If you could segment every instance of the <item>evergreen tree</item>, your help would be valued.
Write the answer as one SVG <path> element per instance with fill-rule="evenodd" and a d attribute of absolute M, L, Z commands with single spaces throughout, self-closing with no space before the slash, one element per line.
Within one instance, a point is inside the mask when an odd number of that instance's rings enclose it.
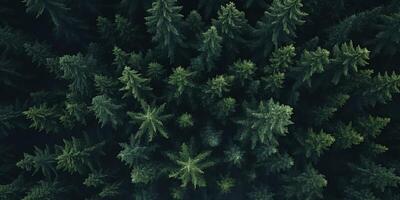
<path fill-rule="evenodd" d="M 170 173 L 169 177 L 174 178 L 180 179 L 182 183 L 182 187 L 186 187 L 190 182 L 194 187 L 194 188 L 206 186 L 206 182 L 203 176 L 204 172 L 205 174 L 205 169 L 214 165 L 214 162 L 206 160 L 211 153 L 210 151 L 203 152 L 194 156 L 192 155 L 191 150 L 184 142 L 181 146 L 181 150 L 176 154 L 171 153 L 167 154 L 170 159 L 178 165 L 178 168 Z"/>
<path fill-rule="evenodd" d="M 175 51 L 178 47 L 183 45 L 183 37 L 181 33 L 181 28 L 183 15 L 179 14 L 179 13 L 182 8 L 181 6 L 176 6 L 176 0 L 157 0 L 152 3 L 152 7 L 148 10 L 149 16 L 146 17 L 146 23 L 149 32 L 153 34 L 152 40 L 157 43 L 158 47 L 163 51 L 161 52 L 166 52 L 171 61 L 175 58 Z"/>
<path fill-rule="evenodd" d="M 171 117 L 171 115 L 163 113 L 165 108 L 165 104 L 162 105 L 158 107 L 151 107 L 150 105 L 146 105 L 143 109 L 143 113 L 128 112 L 128 116 L 131 118 L 133 123 L 135 123 L 140 124 L 139 128 L 135 136 L 138 140 L 139 139 L 145 134 L 147 135 L 149 143 L 150 142 L 151 142 L 157 134 L 161 134 L 164 138 L 168 138 L 168 135 L 164 127 L 165 120 L 166 120 Z"/>
<path fill-rule="evenodd" d="M 290 120 L 292 113 L 292 108 L 288 106 L 282 105 L 276 103 L 271 99 L 266 103 L 261 101 L 256 109 L 246 108 L 246 118 L 237 122 L 242 126 L 240 136 L 241 140 L 249 139 L 254 149 L 257 143 L 268 144 L 274 146 L 278 145 L 277 137 L 284 135 L 288 132 L 287 126 L 292 124 L 292 121 Z"/>
<path fill-rule="evenodd" d="M 290 37 L 296 36 L 296 27 L 305 23 L 304 18 L 307 14 L 300 9 L 303 7 L 301 0 L 274 0 L 270 6 L 265 12 L 264 15 L 260 21 L 258 21 L 256 27 L 254 31 L 254 37 L 257 39 L 254 43 L 257 48 L 261 49 L 262 55 L 265 56 L 271 51 L 273 47 L 277 48 L 283 43 L 289 41 Z"/>
<path fill-rule="evenodd" d="M 154 0 L 85 1 L 73 0 L 1 0 L 0 8 L 0 200 L 67 199 L 106 200 L 117 199 L 151 200 L 162 199 L 239 199 L 270 200 L 274 199 L 307 200 L 321 199 L 368 200 L 400 200 L 399 177 L 399 108 L 400 79 L 398 66 L 399 60 L 400 0 L 313 1 L 291 0 L 200 0 L 196 1 Z"/>
<path fill-rule="evenodd" d="M 110 123 L 114 126 L 118 125 L 119 121 L 118 113 L 121 107 L 122 106 L 114 104 L 111 98 L 105 95 L 101 95 L 94 97 L 92 100 L 92 106 L 91 108 L 95 114 L 96 118 L 98 118 L 99 122 L 103 126 L 108 123 Z"/>

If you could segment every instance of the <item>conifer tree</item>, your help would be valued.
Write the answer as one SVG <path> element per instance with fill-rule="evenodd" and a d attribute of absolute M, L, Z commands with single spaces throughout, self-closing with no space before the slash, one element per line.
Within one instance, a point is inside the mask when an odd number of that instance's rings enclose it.
<path fill-rule="evenodd" d="M 119 199 L 152 200 L 160 199 L 195 200 L 213 199 L 290 200 L 342 199 L 347 200 L 400 200 L 400 163 L 398 158 L 400 121 L 398 104 L 400 89 L 399 61 L 400 21 L 399 0 L 327 1 L 275 0 L 203 0 L 193 1 L 159 0 L 80 1 L 76 0 L 1 0 L 0 8 L 0 200 L 84 199 L 88 200 Z"/>
<path fill-rule="evenodd" d="M 111 98 L 105 95 L 101 95 L 94 97 L 92 100 L 92 106 L 91 108 L 95 114 L 96 118 L 98 118 L 99 122 L 103 127 L 106 123 L 110 123 L 114 126 L 118 125 L 119 121 L 118 113 L 121 107 L 122 106 L 114 104 Z"/>
<path fill-rule="evenodd" d="M 278 145 L 277 137 L 287 134 L 287 126 L 293 123 L 290 119 L 292 114 L 292 108 L 288 106 L 276 103 L 271 99 L 266 103 L 261 101 L 258 105 L 256 109 L 246 108 L 246 118 L 237 122 L 242 126 L 240 136 L 241 140 L 249 139 L 251 143 L 253 148 L 259 143 L 264 144 L 268 144 L 274 146 Z"/>
<path fill-rule="evenodd" d="M 256 27 L 254 31 L 254 36 L 256 40 L 255 44 L 257 48 L 260 48 L 263 53 L 262 55 L 265 56 L 271 51 L 273 47 L 277 48 L 283 43 L 288 41 L 291 37 L 296 36 L 296 27 L 305 23 L 304 18 L 307 14 L 300 9 L 303 7 L 301 0 L 274 0 L 270 6 L 265 12 L 264 15 L 260 21 L 258 21 Z"/>
<path fill-rule="evenodd" d="M 146 23 L 149 32 L 153 34 L 152 40 L 157 43 L 158 47 L 167 54 L 171 61 L 175 58 L 175 51 L 178 47 L 183 45 L 183 37 L 181 31 L 182 20 L 183 16 L 179 13 L 182 7 L 176 5 L 176 0 L 157 0 L 152 3 L 152 7 L 148 10 L 149 16 L 146 17 Z"/>
<path fill-rule="evenodd" d="M 206 186 L 206 182 L 203 176 L 205 169 L 214 165 L 214 162 L 206 160 L 211 153 L 210 151 L 203 152 L 194 156 L 192 155 L 190 147 L 183 143 L 181 146 L 181 150 L 176 154 L 171 153 L 167 154 L 170 159 L 178 165 L 178 168 L 170 173 L 169 177 L 174 178 L 180 179 L 183 187 L 186 187 L 189 183 L 193 185 L 194 188 Z"/>
<path fill-rule="evenodd" d="M 146 105 L 143 109 L 144 113 L 127 112 L 128 116 L 131 118 L 133 123 L 141 124 L 140 125 L 135 137 L 139 139 L 144 135 L 147 135 L 148 141 L 151 142 L 157 134 L 161 134 L 164 138 L 168 138 L 168 134 L 164 126 L 165 120 L 166 120 L 172 116 L 169 114 L 164 114 L 165 104 L 164 104 L 158 107 L 151 107 L 150 105 Z"/>

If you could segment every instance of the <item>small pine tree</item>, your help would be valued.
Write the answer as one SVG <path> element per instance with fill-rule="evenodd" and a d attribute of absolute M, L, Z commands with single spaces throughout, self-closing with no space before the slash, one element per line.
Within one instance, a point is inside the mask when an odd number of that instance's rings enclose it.
<path fill-rule="evenodd" d="M 182 183 L 181 187 L 186 187 L 190 182 L 194 187 L 194 188 L 206 186 L 206 182 L 202 174 L 204 174 L 204 170 L 214 165 L 214 162 L 206 160 L 211 153 L 212 152 L 208 151 L 195 155 L 197 156 L 192 156 L 191 150 L 189 148 L 184 142 L 181 146 L 181 151 L 177 154 L 168 153 L 167 156 L 174 162 L 178 165 L 176 170 L 173 170 L 168 177 L 180 179 Z"/>

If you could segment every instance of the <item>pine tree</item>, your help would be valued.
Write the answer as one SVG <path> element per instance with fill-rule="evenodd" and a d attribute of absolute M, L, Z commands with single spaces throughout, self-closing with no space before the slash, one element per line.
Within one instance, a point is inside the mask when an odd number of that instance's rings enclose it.
<path fill-rule="evenodd" d="M 144 102 L 145 98 L 144 96 L 146 92 L 151 90 L 153 89 L 149 87 L 149 80 L 145 78 L 142 77 L 140 73 L 135 70 L 130 68 L 131 67 L 125 67 L 122 73 L 122 75 L 119 79 L 124 85 L 125 86 L 119 90 L 129 92 L 125 94 L 125 96 L 132 95 L 137 100 L 142 103 Z"/>
<path fill-rule="evenodd" d="M 55 167 L 55 162 L 56 162 L 54 154 L 50 152 L 50 148 L 47 146 L 42 150 L 36 147 L 35 146 L 34 154 L 32 155 L 25 153 L 24 154 L 24 158 L 15 164 L 19 167 L 27 171 L 33 171 L 33 174 L 36 174 L 39 170 L 45 177 L 49 178 L 57 174 Z"/>
<path fill-rule="evenodd" d="M 382 24 L 379 25 L 380 32 L 376 35 L 376 41 L 375 39 L 376 46 L 375 50 L 377 53 L 381 51 L 390 55 L 394 55 L 398 52 L 398 48 L 400 43 L 400 38 L 398 35 L 400 27 L 400 14 L 398 13 L 394 13 L 391 15 L 386 15 L 382 16 Z"/>
<path fill-rule="evenodd" d="M 225 6 L 221 6 L 220 10 L 218 12 L 218 18 L 215 20 L 213 20 L 213 24 L 217 29 L 218 33 L 219 33 L 223 40 L 224 47 L 230 51 L 237 52 L 238 48 L 235 44 L 243 44 L 245 41 L 244 34 L 248 28 L 247 20 L 244 12 L 238 10 L 233 2 L 229 2 Z"/>
<path fill-rule="evenodd" d="M 173 95 L 176 99 L 177 98 L 183 95 L 184 92 L 189 92 L 194 86 L 194 84 L 192 80 L 194 73 L 189 71 L 189 70 L 179 66 L 173 70 L 173 73 L 169 76 L 168 81 L 168 83 L 171 87 L 173 91 Z"/>
<path fill-rule="evenodd" d="M 70 85 L 69 86 L 70 89 L 73 94 L 83 95 L 87 95 L 89 93 L 90 65 L 89 64 L 82 54 L 78 54 L 76 55 L 66 55 L 59 58 L 59 66 L 63 73 L 62 77 L 67 80 L 71 81 Z"/>
<path fill-rule="evenodd" d="M 307 86 L 311 88 L 311 77 L 315 74 L 322 73 L 328 65 L 330 62 L 330 58 L 329 60 L 330 53 L 328 50 L 318 47 L 315 51 L 311 51 L 305 50 L 304 51 L 298 63 L 299 67 L 292 70 L 296 72 L 296 78 L 297 80 L 296 85 L 299 85 L 305 82 L 306 82 Z"/>
<path fill-rule="evenodd" d="M 383 192 L 388 188 L 391 187 L 397 187 L 400 183 L 400 177 L 395 174 L 395 169 L 391 168 L 382 167 L 381 165 L 373 162 L 364 158 L 361 161 L 360 165 L 356 166 L 353 166 L 354 169 L 359 176 L 355 176 L 352 181 L 360 184 L 367 185 L 371 185 L 375 188 Z"/>
<path fill-rule="evenodd" d="M 289 185 L 285 188 L 285 192 L 284 194 L 286 198 L 302 199 L 306 200 L 321 199 L 322 197 L 322 191 L 327 185 L 327 181 L 324 176 L 318 173 L 315 169 L 311 167 L 307 167 L 304 172 L 296 176 L 289 178 L 290 180 Z"/>
<path fill-rule="evenodd" d="M 235 166 L 240 167 L 244 161 L 244 151 L 240 149 L 240 147 L 235 145 L 233 146 L 224 151 L 225 159 L 226 161 Z"/>
<path fill-rule="evenodd" d="M 168 138 L 168 135 L 165 129 L 164 124 L 167 119 L 171 117 L 171 115 L 163 113 L 165 108 L 165 104 L 162 105 L 158 107 L 151 107 L 150 105 L 146 105 L 143 109 L 143 113 L 128 112 L 128 116 L 131 118 L 133 123 L 135 123 L 140 124 L 139 128 L 135 136 L 137 139 L 141 139 L 143 135 L 147 135 L 148 141 L 151 142 L 157 134 L 161 134 L 164 138 Z"/>
<path fill-rule="evenodd" d="M 278 104 L 271 99 L 266 103 L 261 101 L 256 109 L 246 108 L 246 118 L 237 122 L 241 125 L 242 129 L 240 135 L 241 140 L 249 139 L 251 143 L 253 148 L 259 143 L 264 144 L 268 144 L 274 146 L 278 145 L 277 137 L 287 134 L 287 126 L 292 124 L 292 121 L 290 120 L 293 110 L 291 107 Z"/>
<path fill-rule="evenodd" d="M 40 181 L 35 185 L 34 185 L 22 200 L 39 200 L 44 199 L 48 200 L 53 199 L 66 199 L 66 197 L 62 195 L 66 192 L 64 188 L 57 182 L 52 182 Z"/>
<path fill-rule="evenodd" d="M 178 165 L 176 170 L 173 170 L 169 175 L 169 177 L 174 178 L 180 179 L 182 183 L 181 187 L 186 187 L 190 182 L 194 187 L 194 188 L 206 186 L 206 182 L 204 178 L 203 179 L 204 170 L 214 165 L 214 162 L 206 160 L 211 153 L 212 152 L 208 151 L 195 155 L 197 156 L 193 156 L 190 149 L 184 142 L 181 146 L 181 151 L 176 154 L 169 153 L 167 154 L 170 159 Z"/>
<path fill-rule="evenodd" d="M 106 123 L 111 123 L 114 127 L 118 125 L 120 120 L 118 116 L 118 113 L 121 108 L 121 106 L 114 103 L 113 102 L 111 98 L 105 95 L 99 95 L 92 98 L 92 104 L 91 108 L 95 114 L 96 118 L 98 118 L 100 124 L 101 123 L 102 128 Z"/>
<path fill-rule="evenodd" d="M 55 106 L 49 107 L 49 106 L 45 104 L 40 104 L 42 105 L 30 107 L 28 110 L 23 112 L 23 113 L 28 119 L 32 120 L 32 123 L 30 127 L 34 128 L 40 131 L 44 131 L 47 133 L 58 132 L 59 129 L 58 116 Z"/>
<path fill-rule="evenodd" d="M 303 6 L 301 0 L 274 0 L 270 6 L 264 14 L 264 15 L 260 21 L 258 21 L 256 27 L 254 31 L 254 36 L 256 40 L 254 43 L 257 48 L 262 50 L 261 51 L 265 57 L 271 51 L 273 47 L 277 48 L 283 43 L 289 41 L 290 37 L 296 36 L 296 27 L 305 23 L 304 18 L 308 14 L 300 10 Z"/>
<path fill-rule="evenodd" d="M 158 47 L 167 54 L 168 58 L 172 61 L 175 56 L 175 50 L 179 47 L 183 45 L 183 37 L 180 29 L 181 29 L 182 20 L 183 16 L 179 13 L 183 7 L 179 6 L 176 6 L 176 0 L 157 0 L 152 3 L 152 8 L 148 9 L 149 16 L 146 17 L 146 23 L 149 32 L 153 34 L 152 40 L 157 43 Z"/>
<path fill-rule="evenodd" d="M 222 49 L 222 38 L 219 34 L 215 26 L 211 26 L 207 31 L 202 34 L 202 43 L 199 49 L 200 52 L 202 57 L 205 61 L 205 65 L 207 66 L 207 70 L 209 71 L 213 68 L 215 67 L 215 63 L 218 58 L 220 57 Z"/>
<path fill-rule="evenodd" d="M 328 150 L 329 147 L 335 142 L 335 138 L 329 134 L 325 133 L 322 129 L 318 134 L 311 129 L 308 132 L 308 133 L 304 142 L 305 153 L 306 157 L 320 157 L 324 151 Z"/>
<path fill-rule="evenodd" d="M 192 127 L 194 124 L 192 117 L 192 115 L 188 113 L 185 113 L 181 115 L 177 120 L 178 124 L 180 128 L 185 128 Z"/>
<path fill-rule="evenodd" d="M 94 169 L 97 157 L 98 157 L 104 154 L 103 148 L 105 144 L 105 140 L 99 143 L 93 143 L 85 134 L 85 138 L 77 138 L 73 137 L 69 140 L 63 139 L 64 146 L 56 146 L 56 154 L 57 168 L 67 172 L 72 173 L 71 174 L 75 172 L 82 173 L 88 169 Z"/>
<path fill-rule="evenodd" d="M 336 85 L 340 80 L 342 76 L 343 75 L 347 77 L 350 71 L 357 72 L 359 67 L 367 66 L 369 58 L 369 53 L 370 53 L 366 48 L 362 48 L 359 46 L 354 47 L 353 43 L 351 40 L 350 42 L 341 44 L 340 46 L 336 44 L 333 50 L 333 62 L 337 67 L 337 69 L 335 69 L 335 73 L 332 82 Z"/>

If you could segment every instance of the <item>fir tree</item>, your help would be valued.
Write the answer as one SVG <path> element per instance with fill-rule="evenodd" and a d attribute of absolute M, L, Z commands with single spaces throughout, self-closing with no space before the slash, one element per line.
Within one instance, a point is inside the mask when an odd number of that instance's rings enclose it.
<path fill-rule="evenodd" d="M 103 126 L 108 123 L 111 123 L 114 127 L 118 125 L 119 121 L 118 113 L 121 107 L 121 106 L 114 103 L 113 102 L 111 98 L 105 95 L 100 95 L 92 98 L 92 104 L 91 108 L 95 114 L 96 118 L 98 118 L 99 122 Z"/>
<path fill-rule="evenodd" d="M 120 89 L 120 90 L 129 92 L 128 93 L 124 95 L 126 96 L 131 95 L 140 102 L 144 102 L 144 94 L 147 91 L 153 90 L 149 87 L 149 80 L 145 78 L 144 78 L 135 70 L 128 67 L 125 67 L 122 73 L 122 75 L 119 79 L 124 85 L 124 87 Z"/>
<path fill-rule="evenodd" d="M 266 103 L 261 101 L 256 109 L 246 108 L 246 118 L 237 122 L 242 126 L 242 128 L 240 136 L 241 140 L 249 139 L 254 149 L 257 143 L 265 144 L 269 144 L 275 146 L 277 145 L 277 137 L 287 134 L 287 126 L 293 123 L 290 119 L 292 114 L 292 108 L 288 106 L 282 105 L 276 103 L 271 99 Z"/>
<path fill-rule="evenodd" d="M 191 150 L 184 142 L 181 146 L 181 150 L 176 154 L 171 153 L 167 154 L 170 159 L 178 165 L 177 169 L 170 173 L 169 177 L 174 178 L 180 179 L 182 183 L 181 187 L 187 187 L 188 183 L 193 184 L 194 188 L 206 186 L 206 182 L 203 176 L 205 169 L 214 165 L 214 162 L 210 161 L 207 161 L 208 157 L 211 153 L 210 151 L 203 152 L 194 156 L 192 155 Z"/>
<path fill-rule="evenodd" d="M 258 22 L 254 31 L 254 36 L 256 39 L 255 43 L 254 43 L 257 48 L 260 48 L 263 53 L 262 55 L 265 56 L 271 51 L 273 47 L 277 48 L 283 43 L 289 40 L 291 37 L 296 36 L 296 27 L 305 23 L 304 18 L 307 14 L 300 9 L 303 7 L 301 0 L 274 0 L 270 6 L 264 14 L 263 18 Z"/>
<path fill-rule="evenodd" d="M 183 37 L 181 33 L 181 27 L 183 15 L 179 14 L 182 6 L 176 6 L 176 0 L 157 0 L 152 3 L 152 8 L 148 9 L 149 16 L 146 17 L 146 24 L 148 28 L 149 32 L 153 34 L 152 40 L 157 43 L 158 47 L 164 52 L 166 52 L 171 61 L 175 58 L 175 51 L 178 47 L 183 45 Z"/>
<path fill-rule="evenodd" d="M 291 182 L 291 184 L 286 187 L 285 188 L 285 194 L 284 192 L 285 197 L 289 198 L 300 199 L 310 200 L 317 199 L 321 199 L 322 197 L 322 191 L 327 185 L 327 181 L 324 176 L 318 173 L 315 169 L 311 167 L 307 167 L 305 171 L 302 173 L 296 176 L 294 176 L 290 178 Z"/>
<path fill-rule="evenodd" d="M 141 124 L 140 125 L 135 137 L 140 140 L 143 135 L 147 135 L 148 141 L 151 142 L 157 134 L 161 134 L 164 138 L 168 138 L 168 135 L 164 127 L 165 120 L 166 120 L 171 117 L 171 115 L 163 113 L 165 108 L 165 104 L 162 105 L 158 107 L 151 107 L 150 105 L 146 105 L 143 109 L 143 113 L 128 112 L 129 117 L 131 118 L 133 123 Z"/>
<path fill-rule="evenodd" d="M 56 175 L 57 173 L 55 169 L 55 162 L 56 162 L 54 154 L 50 152 L 50 150 L 48 146 L 47 146 L 42 150 L 36 147 L 35 148 L 34 155 L 29 155 L 31 154 L 24 153 L 24 158 L 18 162 L 17 163 L 16 165 L 20 168 L 21 168 L 27 171 L 33 171 L 33 174 L 36 174 L 39 170 L 46 177 L 50 178 L 52 175 Z"/>

